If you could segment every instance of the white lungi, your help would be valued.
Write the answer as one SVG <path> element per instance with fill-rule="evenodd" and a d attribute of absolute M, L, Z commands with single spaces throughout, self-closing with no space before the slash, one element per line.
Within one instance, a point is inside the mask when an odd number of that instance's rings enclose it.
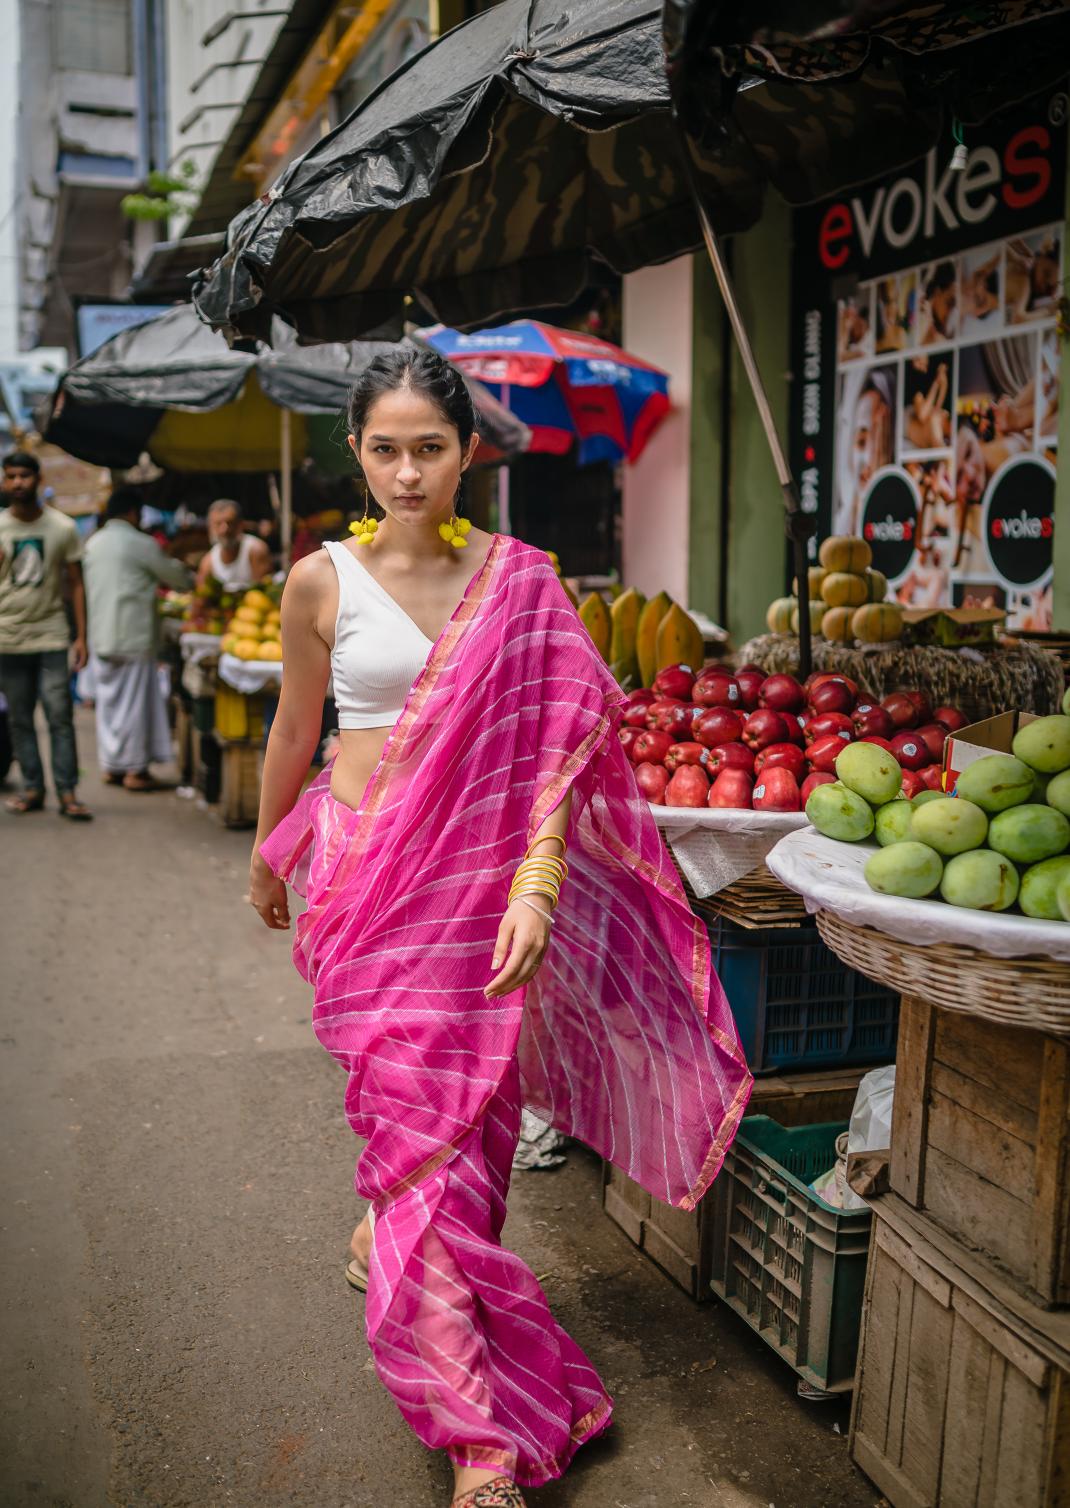
<path fill-rule="evenodd" d="M 141 772 L 151 763 L 167 763 L 172 757 L 171 740 L 166 705 L 155 656 L 146 654 L 120 657 L 90 656 L 89 667 L 95 705 L 99 764 L 105 773 Z"/>

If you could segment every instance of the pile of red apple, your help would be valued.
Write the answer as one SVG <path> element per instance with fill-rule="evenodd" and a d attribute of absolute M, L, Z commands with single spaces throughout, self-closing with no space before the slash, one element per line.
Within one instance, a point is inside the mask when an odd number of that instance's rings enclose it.
<path fill-rule="evenodd" d="M 924 788 L 940 789 L 944 739 L 968 721 L 955 707 L 933 707 L 925 692 L 899 689 L 878 704 L 859 694 L 857 683 L 839 673 L 814 673 L 802 684 L 789 674 L 768 675 L 752 664 L 733 672 L 713 666 L 696 675 L 684 665 L 662 669 L 650 690 L 636 690 L 627 699 L 619 736 L 635 768 L 638 785 L 652 804 L 679 807 L 740 808 L 771 812 L 800 812 L 814 786 L 835 781 L 835 760 L 845 741 L 873 742 L 891 753 L 903 769 L 903 792 L 909 798 Z"/>

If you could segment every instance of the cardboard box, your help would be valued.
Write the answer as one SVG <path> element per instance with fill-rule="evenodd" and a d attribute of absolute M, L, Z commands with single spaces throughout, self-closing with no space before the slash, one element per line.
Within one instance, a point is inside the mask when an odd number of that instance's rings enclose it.
<path fill-rule="evenodd" d="M 1007 615 L 1005 611 L 996 609 L 938 608 L 934 609 L 905 609 L 902 614 L 905 643 L 926 644 L 950 648 L 994 643 L 996 629 L 1004 625 Z"/>
<path fill-rule="evenodd" d="M 948 736 L 944 748 L 943 783 L 945 791 L 953 795 L 958 777 L 966 767 L 981 758 L 994 753 L 1011 753 L 1012 740 L 1018 729 L 1036 720 L 1035 715 L 1023 712 L 1008 711 L 969 725 L 958 732 Z"/>

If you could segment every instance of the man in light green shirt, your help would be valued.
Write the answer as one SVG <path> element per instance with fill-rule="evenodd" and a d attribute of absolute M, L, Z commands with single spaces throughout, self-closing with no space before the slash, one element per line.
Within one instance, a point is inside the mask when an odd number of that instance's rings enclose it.
<path fill-rule="evenodd" d="M 171 752 L 168 720 L 156 663 L 157 627 L 156 591 L 160 583 L 180 590 L 190 584 L 190 573 L 137 527 L 142 503 L 134 489 L 119 488 L 109 498 L 104 525 L 86 542 L 84 568 L 88 607 L 89 669 L 96 708 L 98 755 L 105 780 L 135 792 L 157 788 L 148 768 L 151 762 L 167 762 Z"/>
<path fill-rule="evenodd" d="M 62 816 L 86 821 L 91 814 L 77 796 L 78 765 L 69 672 L 85 665 L 85 603 L 80 563 L 81 541 L 74 520 L 39 501 L 40 465 L 34 454 L 14 451 L 2 461 L 2 502 L 7 505 L 0 510 L 0 690 L 8 701 L 13 746 L 24 788 L 4 803 L 8 811 L 20 815 L 41 810 L 45 803 L 44 770 L 34 725 L 35 708 L 41 704 L 49 729 L 53 780 Z M 75 625 L 73 643 L 64 604 L 65 593 L 69 594 Z"/>

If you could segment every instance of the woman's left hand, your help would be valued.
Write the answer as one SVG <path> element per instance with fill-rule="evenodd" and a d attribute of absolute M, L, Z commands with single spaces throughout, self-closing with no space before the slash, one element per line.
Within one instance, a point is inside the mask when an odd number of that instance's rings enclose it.
<path fill-rule="evenodd" d="M 492 969 L 500 970 L 485 988 L 485 996 L 489 999 L 502 997 L 530 982 L 538 971 L 549 942 L 551 929 L 548 899 L 533 895 L 530 905 L 519 899 L 513 901 L 502 918 L 493 954 Z M 545 912 L 546 920 L 540 919 L 533 906 Z"/>

